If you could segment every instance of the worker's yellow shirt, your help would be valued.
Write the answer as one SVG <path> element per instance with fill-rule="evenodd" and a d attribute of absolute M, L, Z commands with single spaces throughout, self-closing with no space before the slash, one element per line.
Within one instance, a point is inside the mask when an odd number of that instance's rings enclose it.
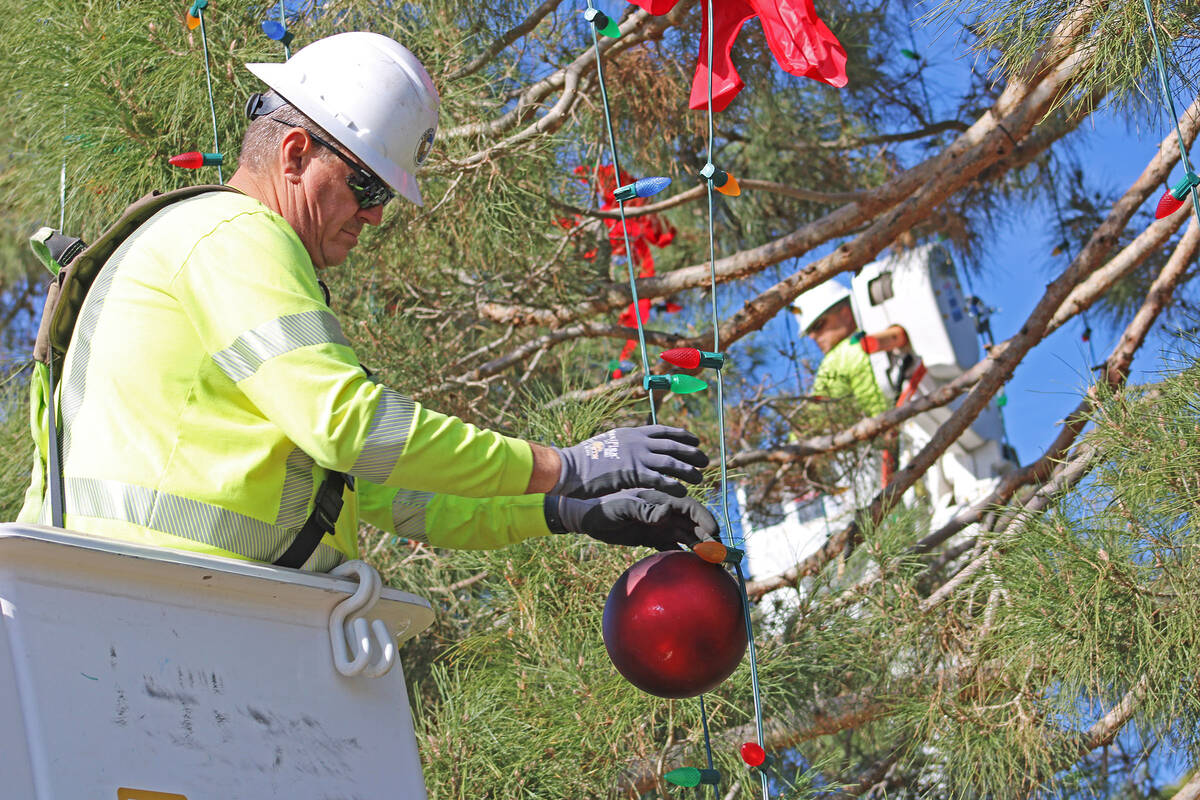
<path fill-rule="evenodd" d="M 348 490 L 334 536 L 327 536 L 305 567 L 324 571 L 357 554 L 358 513 L 384 530 L 451 547 L 494 547 L 547 532 L 540 495 L 522 496 L 532 472 L 530 445 L 438 413 L 368 379 L 321 292 L 312 261 L 287 221 L 247 195 L 216 191 L 177 203 L 161 210 L 123 243 L 96 278 L 80 313 L 60 382 L 66 527 L 86 533 L 180 549 L 270 562 L 282 555 L 310 513 L 315 492 L 329 469 L 355 476 L 356 491 Z M 49 522 L 49 501 L 34 495 L 21 516 Z"/>
<path fill-rule="evenodd" d="M 874 416 L 888 409 L 888 403 L 877 383 L 869 356 L 858 343 L 851 341 L 856 337 L 848 336 L 837 344 L 826 354 L 817 371 L 810 394 L 835 399 L 853 397 L 861 411 L 868 416 Z"/>

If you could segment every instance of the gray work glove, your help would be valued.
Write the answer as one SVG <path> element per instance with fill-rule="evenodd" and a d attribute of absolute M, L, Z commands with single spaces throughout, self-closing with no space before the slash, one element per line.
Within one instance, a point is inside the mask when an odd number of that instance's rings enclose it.
<path fill-rule="evenodd" d="M 709 459 L 698 447 L 699 439 L 684 429 L 658 425 L 616 428 L 568 448 L 556 448 L 561 460 L 561 470 L 557 485 L 548 493 L 576 498 L 598 497 L 631 488 L 654 488 L 682 498 L 687 489 L 674 478 L 695 484 L 703 477 L 700 469 L 708 465 Z"/>
<path fill-rule="evenodd" d="M 705 506 L 691 497 L 677 498 L 656 490 L 634 488 L 597 498 L 584 499 L 547 495 L 544 501 L 544 511 L 548 527 L 555 533 L 582 533 L 607 544 L 652 547 L 661 551 L 677 549 L 679 544 L 690 545 L 713 540 L 719 529 L 717 521 Z"/>

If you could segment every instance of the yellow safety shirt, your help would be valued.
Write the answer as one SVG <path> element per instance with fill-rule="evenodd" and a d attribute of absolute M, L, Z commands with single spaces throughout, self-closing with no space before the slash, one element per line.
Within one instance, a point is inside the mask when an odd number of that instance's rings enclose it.
<path fill-rule="evenodd" d="M 530 445 L 438 413 L 368 379 L 322 294 L 311 259 L 287 221 L 250 196 L 217 191 L 176 203 L 158 212 L 119 247 L 99 274 L 82 308 L 63 369 L 60 397 L 66 528 L 104 537 L 223 556 L 272 562 L 288 547 L 307 518 L 327 469 L 355 476 L 333 535 L 327 535 L 304 568 L 324 572 L 356 554 L 359 516 L 385 531 L 452 548 L 490 548 L 546 533 L 541 495 L 522 495 L 533 471 Z M 50 522 L 44 467 L 46 441 L 44 388 L 34 381 L 33 421 L 39 454 L 21 520 Z"/>
<path fill-rule="evenodd" d="M 848 336 L 833 346 L 825 356 L 818 368 L 811 391 L 812 395 L 834 399 L 853 397 L 861 411 L 870 417 L 886 411 L 889 404 L 879 387 L 873 371 L 869 356 L 858 342 L 851 341 L 856 337 Z"/>

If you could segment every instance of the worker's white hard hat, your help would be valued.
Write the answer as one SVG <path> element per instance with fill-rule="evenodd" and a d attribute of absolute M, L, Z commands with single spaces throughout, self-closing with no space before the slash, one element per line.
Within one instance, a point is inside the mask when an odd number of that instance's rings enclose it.
<path fill-rule="evenodd" d="M 800 295 L 790 308 L 800 316 L 799 323 L 802 331 L 806 333 L 823 314 L 838 304 L 850 298 L 851 294 L 850 290 L 833 280 L 829 280 L 824 283 Z"/>
<path fill-rule="evenodd" d="M 420 206 L 423 202 L 414 174 L 430 152 L 438 122 L 439 95 L 426 69 L 409 50 L 387 36 L 369 32 L 348 32 L 327 37 L 305 46 L 284 63 L 249 63 L 247 68 L 295 107 L 317 123 L 394 190 Z"/>

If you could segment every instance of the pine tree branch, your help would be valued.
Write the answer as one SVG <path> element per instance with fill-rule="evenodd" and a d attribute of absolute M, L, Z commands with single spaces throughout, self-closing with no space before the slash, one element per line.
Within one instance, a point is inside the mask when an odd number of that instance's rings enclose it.
<path fill-rule="evenodd" d="M 738 178 L 742 190 L 755 190 L 792 197 L 801 200 L 819 203 L 838 203 L 857 202 L 864 199 L 870 190 L 864 190 L 844 192 L 823 192 L 790 186 L 776 182 L 746 178 Z M 643 206 L 630 206 L 625 208 L 624 217 L 630 218 L 659 213 L 705 197 L 707 193 L 707 187 L 702 183 L 661 201 Z M 621 212 L 582 208 L 554 200 L 550 200 L 554 205 L 568 212 L 582 216 L 604 219 L 621 219 Z"/>
<path fill-rule="evenodd" d="M 950 385 L 978 371 L 979 378 L 962 403 L 930 438 L 925 447 L 905 466 L 894 474 L 888 486 L 878 493 L 864 511 L 875 521 L 879 520 L 964 432 L 1009 377 L 1028 351 L 1044 338 L 1047 327 L 1057 310 L 1083 280 L 1097 269 L 1136 210 L 1165 179 L 1175 159 L 1171 157 L 1175 141 L 1172 134 L 1163 140 L 1156 155 L 1121 198 L 1114 205 L 1068 268 L 1051 283 L 1017 334 L 991 350 L 990 355 Z M 769 591 L 790 585 L 821 570 L 834 558 L 853 549 L 860 532 L 859 523 L 856 519 L 802 561 L 780 574 L 747 584 L 747 592 L 756 599 Z M 1199 97 L 1185 116 L 1191 124 L 1191 137 L 1200 123 L 1200 101 Z M 896 414 L 898 408 L 884 414 Z"/>
<path fill-rule="evenodd" d="M 901 142 L 924 138 L 950 130 L 963 132 L 969 129 L 968 124 L 958 120 L 944 120 L 910 131 L 872 136 L 847 138 L 843 137 L 836 140 L 826 140 L 811 142 L 802 142 L 791 144 L 791 149 L 801 152 L 817 149 L 826 149 L 847 150 L 882 144 Z"/>
<path fill-rule="evenodd" d="M 638 329 L 597 322 L 588 322 L 553 331 L 525 342 L 505 355 L 493 359 L 466 373 L 449 379 L 434 388 L 422 390 L 421 394 L 436 394 L 464 384 L 473 383 L 496 375 L 513 365 L 521 362 L 536 352 L 564 342 L 585 338 L 596 338 L 637 339 Z M 686 340 L 669 333 L 643 328 L 643 334 L 647 343 L 670 347 L 679 346 Z M 637 379 L 637 385 L 641 385 L 640 375 Z M 631 381 L 624 381 L 619 385 L 623 386 Z"/>
<path fill-rule="evenodd" d="M 1064 742 L 1064 746 L 1067 753 L 1059 762 L 1059 768 L 1066 768 L 1096 749 L 1106 746 L 1112 742 L 1120 731 L 1132 718 L 1138 706 L 1145 695 L 1149 684 L 1148 676 L 1143 674 L 1137 681 L 1122 697 L 1114 707 L 1099 719 L 1084 733 L 1070 737 L 1073 741 Z M 1027 777 L 1025 781 L 1025 796 L 1033 795 L 1045 778 L 1045 772 L 1052 774 L 1056 770 L 1048 769 L 1041 773 L 1036 773 Z"/>
<path fill-rule="evenodd" d="M 896 763 L 907 747 L 907 742 L 895 745 L 883 758 L 878 760 L 860 773 L 853 782 L 829 797 L 829 800 L 847 800 L 861 795 L 886 782 L 887 774 Z"/>
<path fill-rule="evenodd" d="M 986 511 L 1007 502 L 1020 487 L 1041 481 L 1064 456 L 1087 423 L 1095 404 L 1096 392 L 1093 386 L 1087 396 L 1065 420 L 1062 428 L 1055 440 L 1039 459 L 1005 475 L 997 487 L 989 496 L 958 513 L 937 531 L 919 541 L 912 549 L 917 553 L 927 552 L 971 524 L 979 521 Z M 1125 383 L 1134 355 L 1145 340 L 1152 326 L 1166 306 L 1200 247 L 1200 230 L 1192 217 L 1187 232 L 1152 285 L 1143 304 L 1124 331 L 1116 347 L 1105 361 L 1103 379 L 1111 390 Z M 1091 304 L 1083 305 L 1087 298 L 1072 293 L 1053 321 L 1059 326 L 1066 321 L 1059 319 L 1074 297 L 1078 300 L 1073 309 L 1076 314 Z M 1118 258 L 1114 258 L 1079 288 L 1089 288 L 1088 298 L 1096 291 L 1095 278 L 1106 272 Z M 1105 292 L 1111 285 L 1111 281 L 1103 286 Z"/>
<path fill-rule="evenodd" d="M 485 123 L 472 123 L 447 130 L 443 137 L 447 139 L 497 136 L 518 126 L 533 117 L 542 106 L 542 102 L 556 91 L 560 91 L 559 97 L 547 111 L 523 129 L 464 158 L 444 160 L 437 168 L 462 170 L 478 168 L 521 145 L 558 130 L 567 120 L 571 111 L 580 100 L 579 89 L 584 80 L 595 73 L 596 66 L 593 48 L 586 48 L 573 62 L 534 84 L 525 91 L 511 110 L 495 120 Z M 659 38 L 681 19 L 694 0 L 684 0 L 665 16 L 654 16 L 643 10 L 631 14 L 621 26 L 621 36 L 617 39 L 605 39 L 599 43 L 602 56 L 611 58 L 638 44 Z"/>
<path fill-rule="evenodd" d="M 891 409 L 878 416 L 861 421 L 845 431 L 765 451 L 749 451 L 733 456 L 742 465 L 768 460 L 780 462 L 799 461 L 813 454 L 844 449 L 882 434 L 919 413 L 948 404 L 976 383 L 981 372 L 974 369 L 935 393 L 916 398 L 901 409 Z M 565 309 L 558 311 L 506 304 L 484 303 L 476 308 L 482 317 L 511 324 L 557 326 L 555 318 L 572 319 L 575 314 Z M 657 277 L 637 280 L 639 296 L 662 297 L 686 289 L 707 286 L 711 278 L 710 267 L 706 264 L 684 268 L 668 274 L 674 280 L 682 274 L 684 278 L 672 289 L 653 288 Z M 756 248 L 716 261 L 717 281 L 722 283 L 744 277 L 764 269 L 776 261 L 759 262 L 754 260 L 763 248 Z M 589 389 L 575 390 L 556 398 L 550 405 L 571 401 L 584 401 L 612 393 L 630 394 L 641 390 L 641 376 L 631 374 Z M 1012 160 L 1004 163 L 1005 170 L 1028 163 L 1081 121 L 1080 116 L 1055 135 L 1032 136 L 1014 151 Z M 823 243 L 820 237 L 836 238 L 835 232 L 822 227 L 833 218 L 831 214 L 765 247 L 772 247 L 805 231 L 816 237 L 804 251 Z M 726 346 L 766 324 L 772 316 L 761 313 L 752 327 L 741 330 L 737 336 L 722 336 Z M 673 345 L 703 348 L 713 339 L 710 331 L 691 338 L 679 340 Z M 631 297 L 628 284 L 612 284 L 605 290 L 610 298 L 621 297 L 627 305 Z M 878 198 L 865 197 L 857 203 L 860 209 L 875 208 L 884 201 Z M 852 227 L 870 215 L 836 219 L 833 224 Z M 803 451 L 807 444 L 818 449 L 809 452 Z M 605 309 L 609 300 L 598 301 Z"/>
<path fill-rule="evenodd" d="M 818 737 L 839 733 L 887 717 L 895 707 L 895 702 L 875 691 L 864 691 L 816 701 L 808 708 L 765 719 L 763 725 L 764 740 L 768 751 L 779 751 Z M 657 784 L 660 769 L 670 769 L 681 764 L 695 743 L 683 742 L 670 746 L 663 757 L 641 760 L 630 765 L 621 773 L 616 782 L 619 791 L 644 793 Z M 954 667 L 901 679 L 899 686 L 888 687 L 892 696 L 911 694 L 935 687 L 945 687 L 968 675 L 974 681 L 995 679 L 1002 674 L 1002 666 L 988 664 L 970 669 Z M 734 749 L 743 742 L 754 739 L 757 732 L 754 722 L 710 733 L 713 750 Z"/>
<path fill-rule="evenodd" d="M 763 324 L 803 292 L 841 272 L 859 268 L 951 194 L 991 166 L 1013 156 L 1015 144 L 1033 129 L 1068 86 L 1087 53 L 1084 47 L 1085 55 L 1070 58 L 1056 71 L 1052 70 L 1043 82 L 1026 89 L 1007 87 L 993 107 L 942 151 L 873 190 L 857 202 L 847 204 L 779 239 L 720 259 L 713 266 L 719 283 L 742 279 L 785 260 L 795 258 L 828 241 L 849 233 L 872 219 L 876 220 L 866 231 L 825 258 L 811 264 L 750 301 L 722 330 L 721 340 L 732 343 Z M 508 303 L 483 302 L 477 308 L 479 315 L 496 322 L 557 327 L 591 315 L 601 314 L 630 303 L 631 291 L 625 282 L 615 282 L 599 290 L 596 297 L 568 309 L 540 309 Z M 639 298 L 657 298 L 709 284 L 710 264 L 703 263 L 637 281 Z M 1071 113 L 1060 137 L 1088 116 L 1091 109 L 1081 106 Z M 710 334 L 696 337 L 697 341 L 712 338 Z"/>
<path fill-rule="evenodd" d="M 837 451 L 875 438 L 920 413 L 946 405 L 977 384 L 1018 341 L 1019 334 L 994 346 L 988 356 L 957 378 L 932 393 L 913 398 L 908 404 L 859 421 L 845 430 L 767 449 L 746 450 L 736 454 L 728 461 L 728 467 L 735 468 L 759 462 L 785 463 L 799 461 L 810 456 Z M 1117 280 L 1137 267 L 1181 226 L 1185 218 L 1181 209 L 1167 219 L 1156 221 L 1102 267 L 1093 268 L 1091 277 L 1074 288 L 1046 326 L 1046 334 L 1055 330 L 1099 300 Z M 1185 132 L 1189 144 L 1200 130 L 1200 99 L 1185 117 L 1188 122 Z M 1130 191 L 1134 191 L 1165 167 L 1168 171 L 1171 164 L 1162 165 L 1156 156 Z M 1162 141 L 1164 147 L 1172 140 L 1173 134 Z M 1091 259 L 1104 255 L 1094 249 Z M 1082 251 L 1073 264 L 1081 264 Z M 1021 330 L 1025 331 L 1030 323 L 1028 319 Z M 1131 204 L 1137 199 L 1126 196 Z"/>
<path fill-rule="evenodd" d="M 1192 775 L 1185 785 L 1181 787 L 1179 791 L 1172 796 L 1171 800 L 1200 800 L 1200 770 L 1196 770 Z"/>
<path fill-rule="evenodd" d="M 479 55 L 466 65 L 451 72 L 445 79 L 449 80 L 456 80 L 473 74 L 481 69 L 506 47 L 535 28 L 541 21 L 561 4 L 563 0 L 547 0 L 535 9 L 523 20 L 494 41 Z"/>

